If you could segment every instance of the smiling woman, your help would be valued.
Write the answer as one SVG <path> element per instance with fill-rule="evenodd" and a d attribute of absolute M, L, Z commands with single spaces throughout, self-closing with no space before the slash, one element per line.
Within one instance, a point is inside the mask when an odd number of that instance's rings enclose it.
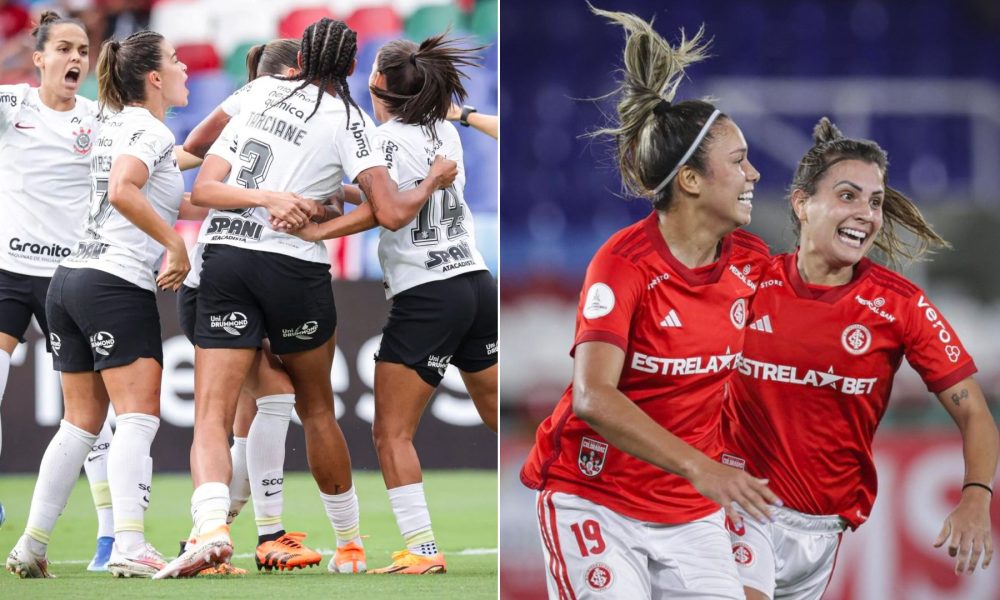
<path fill-rule="evenodd" d="M 959 555 L 955 571 L 974 571 L 981 555 L 985 568 L 992 554 L 989 519 L 990 484 L 997 465 L 997 431 L 980 388 L 972 377 L 977 368 L 950 326 L 915 284 L 865 257 L 873 247 L 880 249 L 891 264 L 921 255 L 929 246 L 947 246 L 910 200 L 888 185 L 886 153 L 874 142 L 844 138 L 826 117 L 814 129 L 814 145 L 801 160 L 791 186 L 792 220 L 800 235 L 797 252 L 774 257 L 756 297 L 725 426 L 727 458 L 768 481 L 786 504 L 775 513 L 776 523 L 763 526 L 749 520 L 730 529 L 740 573 L 748 598 L 821 597 L 831 577 L 843 530 L 865 523 L 875 501 L 876 476 L 871 443 L 888 403 L 894 377 L 904 355 L 959 426 L 964 444 L 965 482 L 960 503 L 947 518 L 935 545 L 940 546 L 950 539 L 949 552 Z M 899 236 L 898 226 L 913 234 L 912 245 Z M 809 406 L 808 410 L 789 410 L 789 406 Z"/>

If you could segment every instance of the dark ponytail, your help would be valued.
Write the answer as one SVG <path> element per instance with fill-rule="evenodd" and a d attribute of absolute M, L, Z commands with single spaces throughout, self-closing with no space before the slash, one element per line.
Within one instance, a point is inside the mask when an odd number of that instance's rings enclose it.
<path fill-rule="evenodd" d="M 291 39 L 278 39 L 267 43 L 254 46 L 248 51 L 246 61 L 248 76 L 248 81 L 253 81 L 260 76 L 275 75 L 288 68 L 298 68 L 297 57 L 300 47 L 299 41 Z"/>
<path fill-rule="evenodd" d="M 109 40 L 103 44 L 97 66 L 98 88 L 98 98 L 102 109 L 109 107 L 115 111 L 120 111 L 128 104 L 145 102 L 145 75 L 161 68 L 162 56 L 161 43 L 164 38 L 161 34 L 146 29 L 132 34 L 123 41 Z"/>
<path fill-rule="evenodd" d="M 370 86 L 371 93 L 386 104 L 388 112 L 405 124 L 419 125 L 428 129 L 436 140 L 435 122 L 445 119 L 452 102 L 463 104 L 467 95 L 461 79 L 467 77 L 460 67 L 477 67 L 477 53 L 486 47 L 462 47 L 463 39 L 446 39 L 447 33 L 423 40 L 420 45 L 408 40 L 396 40 L 388 43 L 380 49 L 376 63 L 376 70 L 385 76 L 386 89 Z"/>

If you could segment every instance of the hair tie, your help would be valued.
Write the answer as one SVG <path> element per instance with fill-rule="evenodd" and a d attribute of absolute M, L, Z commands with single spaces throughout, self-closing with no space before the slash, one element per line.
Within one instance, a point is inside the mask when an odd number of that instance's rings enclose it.
<path fill-rule="evenodd" d="M 121 42 L 117 40 L 112 40 L 110 44 L 110 49 L 113 51 L 117 51 L 119 50 L 121 46 Z"/>
<path fill-rule="evenodd" d="M 414 66 L 416 66 L 417 53 L 410 53 L 409 58 L 409 62 Z"/>
<path fill-rule="evenodd" d="M 653 108 L 653 113 L 658 116 L 663 116 L 667 114 L 672 105 L 669 101 L 665 99 L 661 99 L 657 105 Z"/>

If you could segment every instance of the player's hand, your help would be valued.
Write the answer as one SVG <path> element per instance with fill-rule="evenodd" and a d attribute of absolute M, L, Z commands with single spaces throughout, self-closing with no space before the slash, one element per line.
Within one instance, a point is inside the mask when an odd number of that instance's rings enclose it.
<path fill-rule="evenodd" d="M 306 200 L 295 194 L 288 192 L 268 192 L 264 204 L 271 218 L 286 222 L 290 228 L 296 229 L 306 224 L 312 217 L 316 209 L 316 203 Z"/>
<path fill-rule="evenodd" d="M 440 155 L 436 155 L 429 172 L 428 176 L 435 184 L 435 189 L 443 189 L 452 185 L 457 177 L 458 171 L 457 166 L 457 162 L 446 158 Z"/>
<path fill-rule="evenodd" d="M 178 237 L 179 241 L 172 244 L 172 247 L 167 249 L 165 268 L 157 275 L 156 284 L 159 288 L 166 290 L 177 291 L 183 283 L 187 275 L 191 268 L 186 248 L 182 240 Z"/>
<path fill-rule="evenodd" d="M 730 518 L 737 517 L 733 522 L 738 522 L 739 515 L 733 509 L 739 508 L 761 523 L 766 523 L 771 520 L 772 506 L 782 506 L 781 502 L 767 486 L 767 480 L 755 478 L 744 471 L 706 459 L 690 478 L 690 482 L 701 494 L 725 507 Z"/>
<path fill-rule="evenodd" d="M 323 239 L 320 233 L 320 229 L 318 224 L 311 222 L 304 226 L 289 233 L 305 241 L 312 242 L 319 241 Z"/>
<path fill-rule="evenodd" d="M 447 113 L 446 120 L 451 121 L 458 121 L 461 117 L 462 110 L 462 106 L 452 102 Z"/>
<path fill-rule="evenodd" d="M 956 557 L 955 574 L 964 572 L 973 573 L 981 557 L 983 570 L 991 563 L 993 549 L 991 535 L 991 523 L 989 509 L 991 496 L 985 489 L 970 487 L 963 491 L 962 498 L 959 504 L 946 518 L 940 533 L 933 546 L 940 547 L 947 541 L 948 554 L 952 557 Z"/>

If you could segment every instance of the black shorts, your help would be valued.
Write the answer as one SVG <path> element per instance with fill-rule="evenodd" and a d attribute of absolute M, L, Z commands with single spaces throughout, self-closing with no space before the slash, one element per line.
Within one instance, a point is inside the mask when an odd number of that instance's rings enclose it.
<path fill-rule="evenodd" d="M 0 331 L 17 339 L 21 342 L 25 342 L 24 336 L 33 314 L 36 318 L 46 340 L 46 347 L 51 352 L 49 344 L 49 333 L 45 311 L 45 300 L 50 281 L 49 277 L 29 276 L 0 269 Z"/>
<path fill-rule="evenodd" d="M 205 247 L 197 305 L 194 337 L 196 345 L 203 348 L 259 348 L 264 337 L 269 339 L 272 352 L 278 355 L 304 351 L 323 345 L 333 336 L 337 321 L 329 265 L 297 259 L 277 253 L 251 250 L 219 244 L 209 244 Z"/>
<path fill-rule="evenodd" d="M 376 360 L 403 364 L 414 369 L 426 383 L 436 387 L 443 377 L 449 363 L 466 372 L 477 372 L 497 364 L 498 318 L 497 283 L 488 271 L 476 271 L 440 281 L 429 282 L 404 291 L 394 296 Z"/>
<path fill-rule="evenodd" d="M 196 309 L 197 305 L 198 289 L 187 286 L 182 284 L 177 296 L 178 321 L 183 333 L 190 342 L 194 345 L 194 331 L 196 319 Z"/>
<path fill-rule="evenodd" d="M 59 266 L 52 278 L 46 303 L 54 367 L 56 371 L 72 372 L 95 371 L 130 364 L 140 358 L 152 358 L 162 365 L 162 344 L 159 319 L 155 294 L 130 282 L 100 270 L 87 268 L 68 268 Z"/>

